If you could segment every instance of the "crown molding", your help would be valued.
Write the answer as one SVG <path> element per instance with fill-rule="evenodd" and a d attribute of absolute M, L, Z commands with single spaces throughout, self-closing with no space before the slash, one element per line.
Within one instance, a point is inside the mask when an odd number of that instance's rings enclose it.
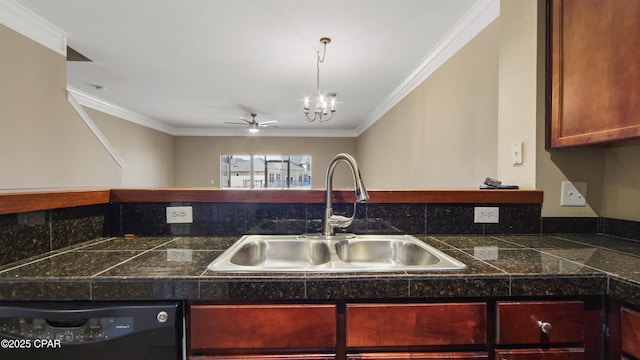
<path fill-rule="evenodd" d="M 67 97 L 69 102 L 76 111 L 77 113 L 94 134 L 116 162 L 121 168 L 126 167 L 126 163 L 122 157 L 118 153 L 101 131 L 97 126 L 93 120 L 80 105 L 76 100 L 71 92 L 67 92 Z"/>
<path fill-rule="evenodd" d="M 239 127 L 238 129 L 218 128 L 177 128 L 173 135 L 178 136 L 209 136 L 213 137 L 220 136 L 224 137 L 228 136 L 243 137 L 339 137 L 357 137 L 355 130 L 345 129 L 340 130 L 332 129 L 263 129 L 256 133 L 249 133 L 246 128 Z"/>
<path fill-rule="evenodd" d="M 162 132 L 172 135 L 175 135 L 176 129 L 173 127 L 154 119 L 138 113 L 126 108 L 122 107 L 81 91 L 75 88 L 68 86 L 67 91 L 72 94 L 79 104 L 111 115 L 137 124 L 143 126 Z"/>
<path fill-rule="evenodd" d="M 0 23 L 38 43 L 66 57 L 67 39 L 66 33 L 57 27 L 21 5 L 11 0 L 0 0 Z"/>
<path fill-rule="evenodd" d="M 355 130 L 299 129 L 264 129 L 255 134 L 251 134 L 244 128 L 233 129 L 223 128 L 179 128 L 173 127 L 154 119 L 96 97 L 69 86 L 67 90 L 79 104 L 128 121 L 165 133 L 176 136 L 249 136 L 272 137 L 357 137 Z"/>
<path fill-rule="evenodd" d="M 423 82 L 452 56 L 479 33 L 488 25 L 500 15 L 500 0 L 480 0 L 470 9 L 434 48 L 431 52 L 410 74 L 372 113 L 356 130 L 357 136 L 361 134 L 381 118 L 407 95 Z"/>

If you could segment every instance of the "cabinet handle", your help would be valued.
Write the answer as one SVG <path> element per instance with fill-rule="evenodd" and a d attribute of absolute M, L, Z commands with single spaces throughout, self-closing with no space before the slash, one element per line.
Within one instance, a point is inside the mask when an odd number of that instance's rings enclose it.
<path fill-rule="evenodd" d="M 550 332 L 552 330 L 552 326 L 550 323 L 541 321 L 538 321 L 538 325 L 541 331 L 546 334 Z"/>

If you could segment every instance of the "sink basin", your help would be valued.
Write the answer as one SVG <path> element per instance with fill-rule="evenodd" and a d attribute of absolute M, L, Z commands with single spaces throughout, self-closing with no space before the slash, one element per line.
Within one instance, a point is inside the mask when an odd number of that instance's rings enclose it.
<path fill-rule="evenodd" d="M 329 248 L 325 242 L 315 241 L 300 241 L 297 239 L 275 239 L 257 239 L 245 242 L 235 251 L 229 260 L 230 263 L 241 266 L 247 266 L 267 268 L 271 269 L 292 267 L 301 268 L 316 266 L 329 262 L 331 258 Z"/>
<path fill-rule="evenodd" d="M 433 253 L 419 244 L 404 238 L 400 239 L 394 239 L 383 238 L 379 239 L 354 239 L 350 241 L 340 242 L 336 243 L 336 250 L 337 254 L 340 259 L 353 265 L 366 266 L 396 267 L 397 266 L 431 266 L 439 263 L 441 259 Z"/>
<path fill-rule="evenodd" d="M 467 268 L 464 264 L 412 236 L 406 235 L 342 235 L 327 237 L 320 235 L 249 235 L 242 237 L 208 266 L 208 271 L 227 272 L 328 272 L 437 271 L 460 270 Z"/>

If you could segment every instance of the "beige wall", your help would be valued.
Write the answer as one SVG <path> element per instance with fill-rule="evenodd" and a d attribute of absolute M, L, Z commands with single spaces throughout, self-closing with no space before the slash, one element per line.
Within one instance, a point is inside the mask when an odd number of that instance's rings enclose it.
<path fill-rule="evenodd" d="M 343 152 L 349 153 L 358 159 L 356 144 L 356 138 L 320 138 L 260 137 L 256 136 L 238 137 L 194 137 L 180 136 L 175 138 L 175 153 L 174 162 L 176 187 L 213 187 L 218 188 L 220 184 L 220 155 L 227 154 L 299 155 L 312 155 L 312 189 L 325 189 L 325 174 L 328 163 L 335 154 Z M 334 173 L 334 188 L 353 187 L 353 182 L 349 168 L 346 164 L 340 163 Z M 362 168 L 363 176 L 367 187 L 369 178 L 369 169 Z"/>
<path fill-rule="evenodd" d="M 640 221 L 640 141 L 636 140 L 617 144 L 605 150 L 605 166 L 602 195 L 602 207 L 600 212 L 600 216 L 626 220 Z"/>
<path fill-rule="evenodd" d="M 497 172 L 496 163 L 498 135 L 497 127 L 498 93 L 498 39 L 501 25 L 497 19 L 486 28 L 378 121 L 358 137 L 358 153 L 361 166 L 367 170 L 367 187 L 375 189 L 477 188 L 487 176 L 496 177 Z"/>
<path fill-rule="evenodd" d="M 115 187 L 120 185 L 120 168 L 67 101 L 66 84 L 66 63 L 64 57 L 28 39 L 0 24 L 0 102 L 0 167 L 2 171 L 0 178 L 0 189 L 10 189 L 104 187 Z"/>
<path fill-rule="evenodd" d="M 601 206 L 604 165 L 604 150 L 600 148 L 578 148 L 554 150 L 545 150 L 545 19 L 544 0 L 501 1 L 500 76 L 500 119 L 499 133 L 501 138 L 499 151 L 498 172 L 502 178 L 544 191 L 544 199 L 542 215 L 546 217 L 563 216 L 597 216 Z M 587 207 L 560 207 L 561 182 L 565 180 L 588 182 Z M 522 137 L 525 141 L 524 166 L 513 166 L 508 159 L 508 145 L 514 140 Z"/>
<path fill-rule="evenodd" d="M 525 189 L 535 189 L 536 159 L 536 144 L 537 94 L 538 65 L 537 49 L 538 30 L 536 1 L 501 1 L 501 29 L 499 37 L 499 85 L 498 142 L 497 157 L 498 177 L 505 183 L 516 184 Z M 523 146 L 523 164 L 514 165 L 511 154 L 513 144 L 521 142 Z"/>
<path fill-rule="evenodd" d="M 173 162 L 174 154 L 173 142 L 174 136 L 133 123 L 93 109 L 85 108 L 86 111 L 126 164 L 122 171 L 121 187 L 174 187 L 174 166 Z"/>

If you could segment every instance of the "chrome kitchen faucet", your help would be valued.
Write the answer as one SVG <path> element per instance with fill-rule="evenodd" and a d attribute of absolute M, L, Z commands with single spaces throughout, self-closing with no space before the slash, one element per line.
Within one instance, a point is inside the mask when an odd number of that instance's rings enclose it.
<path fill-rule="evenodd" d="M 356 214 L 356 204 L 360 202 L 365 202 L 370 199 L 365 187 L 356 161 L 351 155 L 344 153 L 339 153 L 329 163 L 326 173 L 326 192 L 325 213 L 323 221 L 323 237 L 334 236 L 336 227 L 345 228 L 352 224 Z M 333 174 L 336 166 L 339 161 L 345 161 L 351 169 L 354 180 L 356 201 L 355 200 L 353 213 L 351 217 L 347 217 L 333 214 L 332 201 L 332 188 Z"/>

